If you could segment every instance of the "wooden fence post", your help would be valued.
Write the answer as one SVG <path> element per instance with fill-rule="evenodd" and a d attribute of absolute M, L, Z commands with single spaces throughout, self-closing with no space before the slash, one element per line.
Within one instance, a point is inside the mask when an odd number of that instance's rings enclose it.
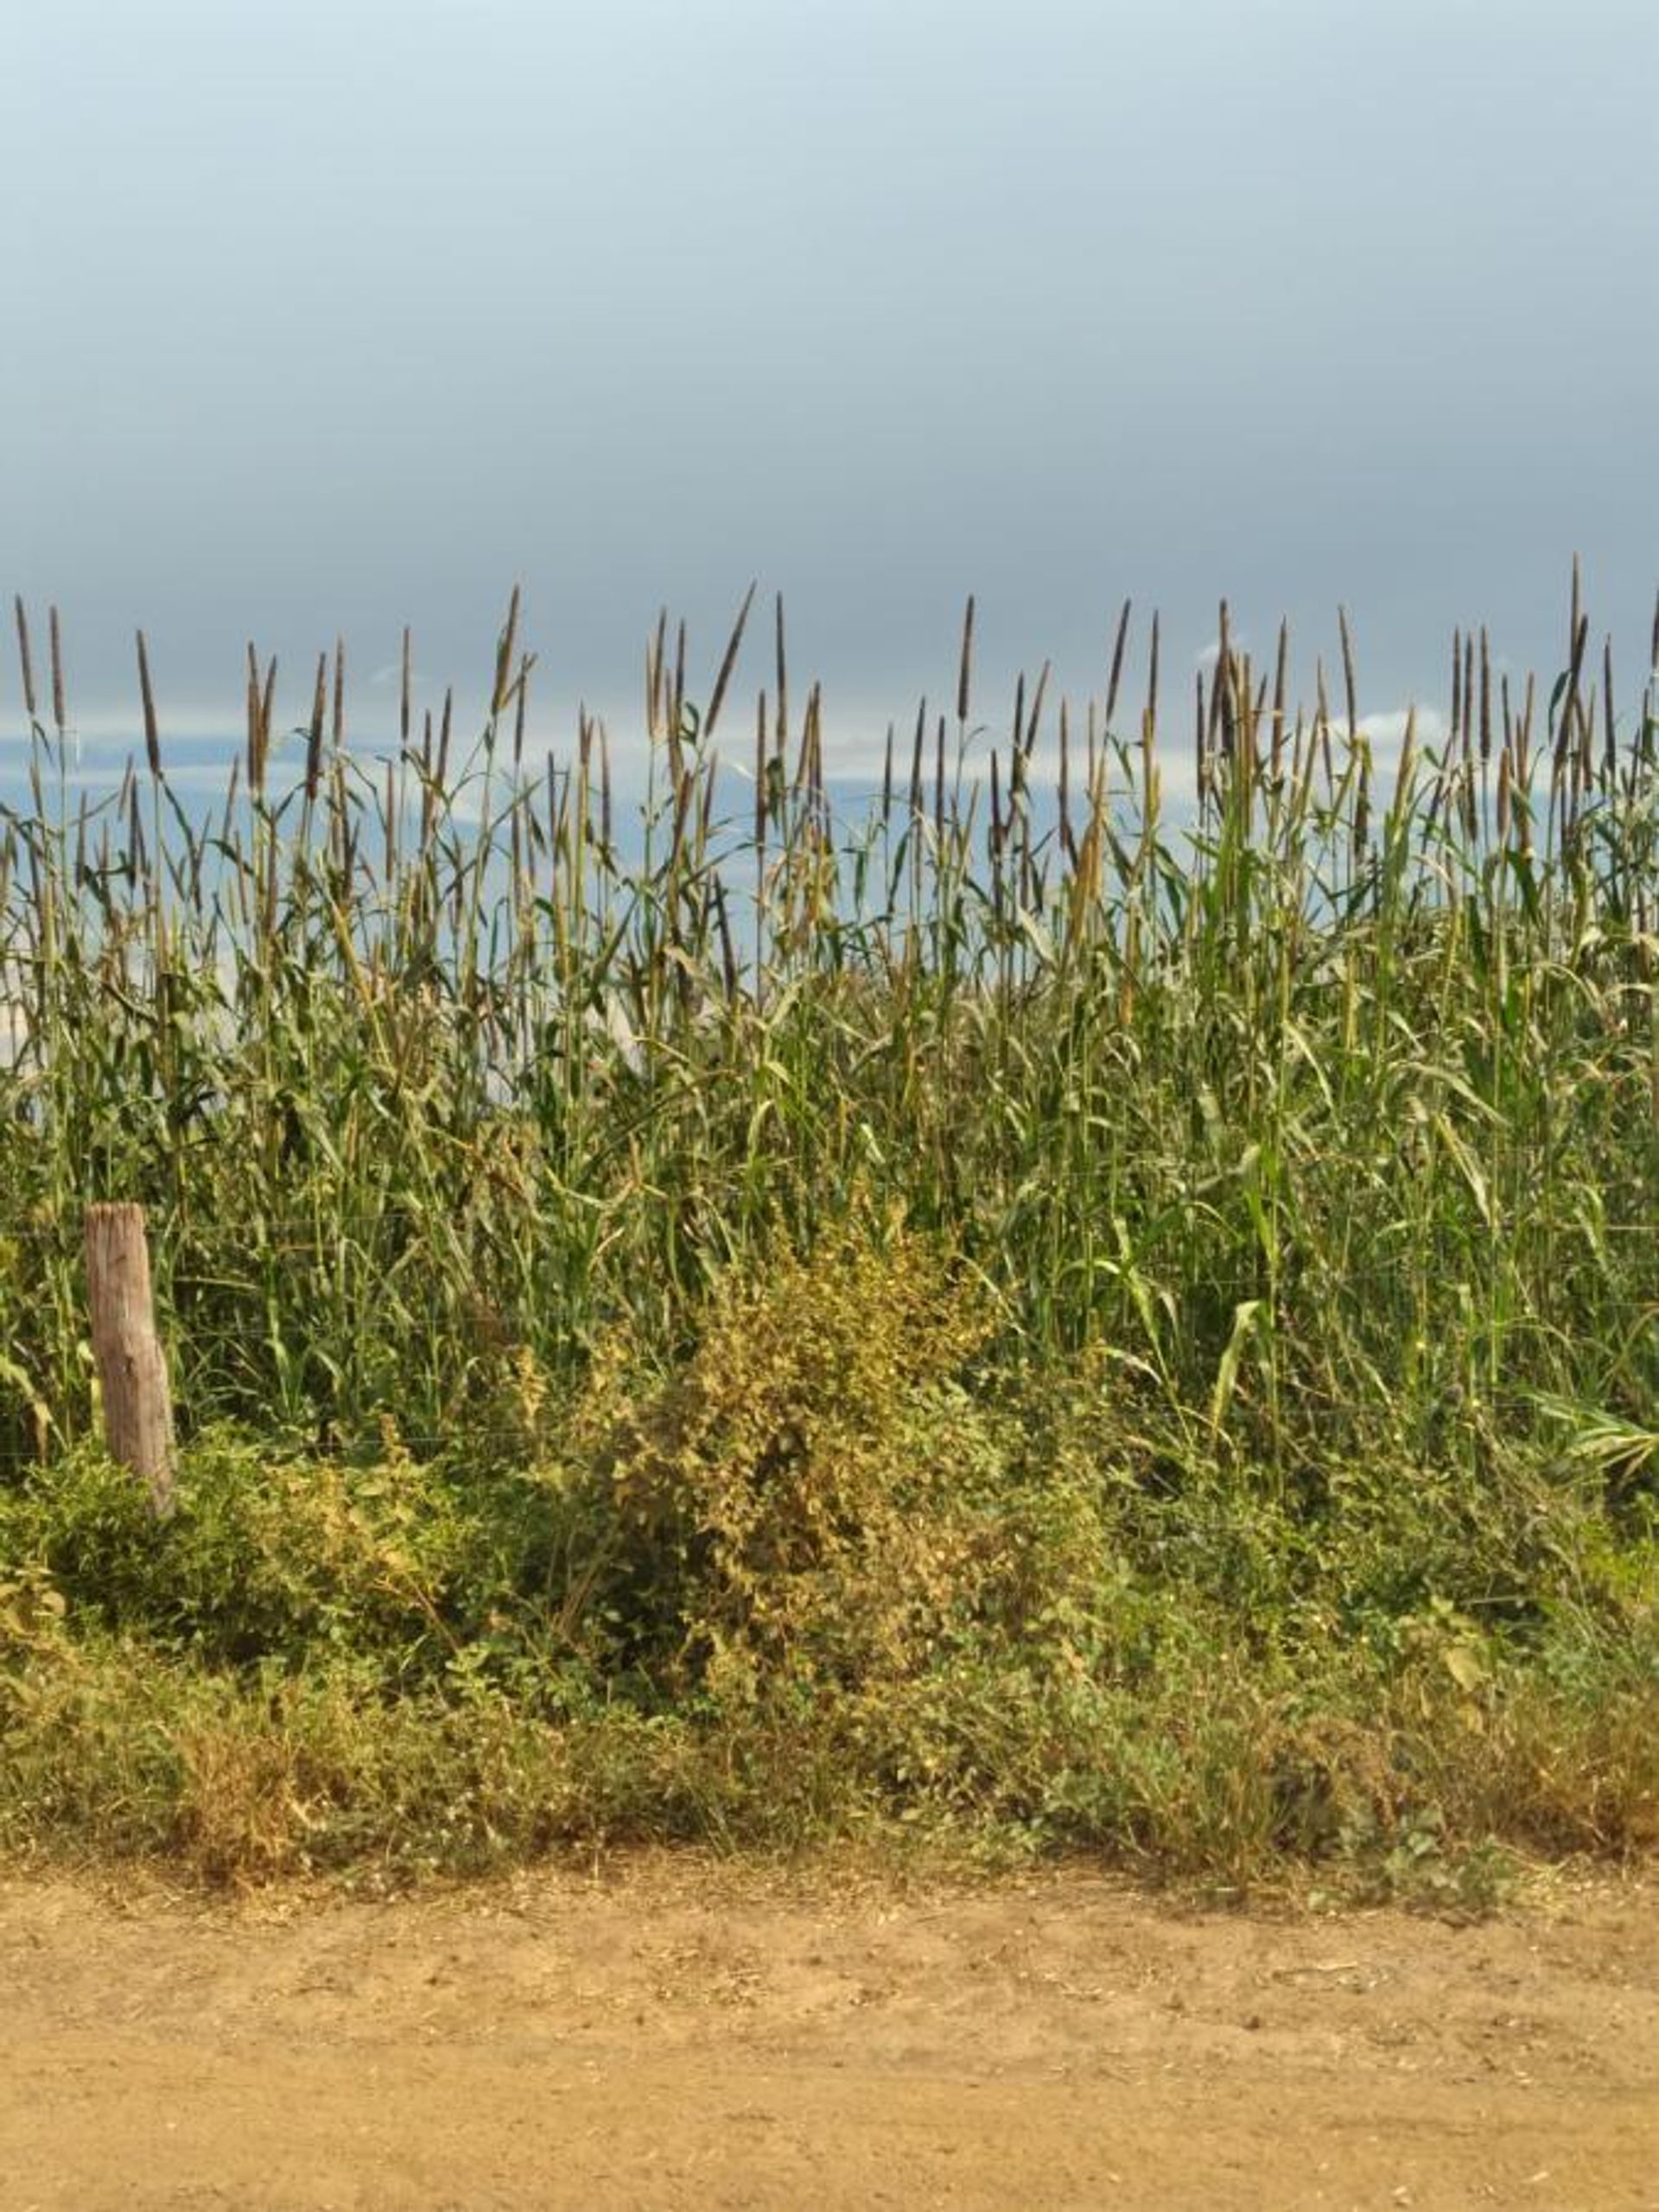
<path fill-rule="evenodd" d="M 156 1516 L 167 1516 L 174 1508 L 175 1473 L 173 1418 L 166 1363 L 155 1325 L 151 1276 L 143 1208 L 135 1204 L 98 1204 L 87 1211 L 85 1236 L 92 1342 L 102 1389 L 106 1440 L 111 1456 L 144 1480 Z"/>

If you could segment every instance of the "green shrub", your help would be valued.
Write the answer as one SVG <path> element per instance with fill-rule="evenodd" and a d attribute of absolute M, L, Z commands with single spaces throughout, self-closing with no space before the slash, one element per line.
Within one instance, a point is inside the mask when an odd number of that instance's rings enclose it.
<path fill-rule="evenodd" d="M 474 1535 L 470 1516 L 436 1470 L 396 1449 L 363 1465 L 273 1454 L 228 1432 L 200 1438 L 183 1457 L 175 1513 L 156 1522 L 142 1485 L 95 1447 L 81 1445 L 16 1493 L 0 1493 L 0 1558 L 44 1570 L 77 1622 L 104 1631 L 142 1635 L 157 1645 L 188 1651 L 206 1668 L 233 1668 L 274 1662 L 293 1669 L 330 1649 L 386 1657 L 401 1674 L 429 1670 L 456 1642 L 449 1617 L 463 1601 L 459 1585 Z"/>

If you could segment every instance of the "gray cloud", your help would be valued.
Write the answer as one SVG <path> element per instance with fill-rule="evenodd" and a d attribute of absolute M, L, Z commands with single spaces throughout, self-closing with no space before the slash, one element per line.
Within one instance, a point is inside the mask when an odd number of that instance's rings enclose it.
<path fill-rule="evenodd" d="M 1482 620 L 1516 663 L 1559 654 L 1569 555 L 1583 551 L 1593 609 L 1640 679 L 1655 575 L 1651 129 L 1659 15 L 1645 4 L 1300 0 L 1103 8 L 1096 1 L 626 0 L 548 9 L 531 0 L 294 0 L 280 11 L 211 0 L 62 0 L 19 18 L 3 90 L 11 340 L 0 359 L 8 588 L 64 607 L 77 709 L 89 728 L 132 713 L 131 629 L 148 626 L 164 710 L 181 729 L 235 715 L 246 638 L 279 653 L 299 699 L 318 648 L 346 632 L 363 717 L 382 715 L 405 620 L 429 683 L 480 696 L 507 588 L 523 579 L 550 733 L 580 696 L 632 719 L 642 639 L 660 601 L 686 613 L 707 669 L 751 575 L 788 595 L 798 677 L 823 676 L 832 745 L 950 691 L 962 598 L 979 594 L 982 711 L 1004 712 L 1017 667 L 1052 656 L 1067 688 L 1099 686 L 1118 601 L 1164 609 L 1167 669 L 1191 671 L 1228 593 L 1237 628 L 1261 641 L 1292 616 L 1304 687 L 1352 609 L 1368 712 L 1442 696 L 1451 625 Z"/>

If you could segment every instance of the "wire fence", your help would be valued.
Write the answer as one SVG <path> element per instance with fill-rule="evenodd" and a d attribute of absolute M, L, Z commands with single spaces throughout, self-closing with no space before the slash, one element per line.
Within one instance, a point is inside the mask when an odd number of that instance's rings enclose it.
<path fill-rule="evenodd" d="M 162 1229 L 154 1235 L 153 1265 L 159 1329 L 171 1353 L 186 1436 L 223 1421 L 259 1432 L 275 1453 L 353 1462 L 399 1451 L 426 1459 L 465 1451 L 476 1455 L 533 1455 L 537 1441 L 534 1420 L 497 1409 L 512 1402 L 514 1358 L 557 1338 L 562 1319 L 556 1310 L 499 1312 L 473 1342 L 463 1327 L 454 1333 L 454 1415 L 444 1427 L 401 1414 L 394 1395 L 348 1378 L 338 1392 L 313 1388 L 302 1420 L 283 1415 L 257 1376 L 269 1346 L 255 1346 L 245 1381 L 201 1380 L 238 1304 L 261 1297 L 273 1267 L 287 1279 L 282 1296 L 289 1318 L 313 1285 L 338 1281 L 340 1237 L 391 1230 L 409 1243 L 432 1233 L 418 1218 L 375 1213 L 238 1225 L 238 1272 L 193 1272 L 191 1236 Z M 1290 1341 L 1311 1344 L 1321 1314 L 1394 1309 L 1421 1277 L 1421 1255 L 1404 1250 L 1357 1258 L 1337 1268 L 1317 1254 L 1316 1281 L 1281 1284 L 1277 1319 Z M 1619 1273 L 1647 1282 L 1630 1311 L 1631 1344 L 1650 1344 L 1640 1366 L 1659 1379 L 1659 1220 L 1596 1223 L 1593 1240 L 1622 1248 Z M 66 1406 L 43 1408 L 57 1433 L 45 1451 L 8 1440 L 0 1427 L 0 1477 L 15 1480 L 60 1456 L 66 1430 L 84 1436 L 94 1414 L 90 1349 L 84 1339 L 70 1351 L 87 1381 L 66 1422 Z M 1300 1436 L 1322 1422 L 1357 1428 L 1376 1419 L 1383 1393 L 1347 1396 L 1322 1382 L 1311 1366 L 1295 1376 L 1291 1426 Z M 1538 1396 L 1518 1372 L 1523 1346 L 1561 1333 L 1559 1317 L 1508 1312 L 1501 1321 L 1512 1378 L 1491 1394 L 1480 1414 L 1538 1416 Z M 75 1305 L 84 1312 L 84 1266 L 80 1224 L 8 1229 L 0 1242 L 53 1255 L 65 1266 Z M 27 1376 L 0 1336 L 0 1422 L 25 1435 L 43 1410 L 31 1403 Z M 1126 1293 L 1113 1300 L 1127 1324 L 1111 1371 L 1137 1374 L 1166 1414 L 1174 1408 L 1166 1378 L 1158 1398 Z M 1222 1440 L 1202 1376 L 1180 1409 L 1198 1435 Z M 1222 1308 L 1261 1294 L 1262 1286 L 1241 1275 L 1234 1283 L 1205 1287 Z M 367 1294 L 362 1278 L 374 1273 L 373 1255 L 359 1243 L 345 1301 Z M 225 1302 L 218 1320 L 195 1328 L 188 1310 L 197 1293 Z M 1474 1425 L 1455 1388 L 1440 1394 L 1439 1413 Z M 1560 1231 L 1587 1250 L 1590 1235 L 1578 1224 Z M 1441 1281 L 1440 1295 L 1454 1300 L 1460 1286 Z M 1217 1363 L 1232 1356 L 1219 1340 L 1212 1348 Z M 1247 1370 L 1240 1406 L 1252 1395 Z M 583 1343 L 595 1325 L 585 1317 Z"/>

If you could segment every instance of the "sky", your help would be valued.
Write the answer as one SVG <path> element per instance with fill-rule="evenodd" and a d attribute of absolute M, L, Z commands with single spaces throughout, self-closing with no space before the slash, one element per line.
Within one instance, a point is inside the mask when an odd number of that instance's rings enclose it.
<path fill-rule="evenodd" d="M 1645 675 L 1659 543 L 1659 7 L 1636 0 L 60 0 L 9 10 L 0 97 L 8 340 L 0 358 L 0 588 L 62 610 L 73 718 L 87 733 L 132 731 L 134 628 L 148 631 L 164 734 L 236 728 L 247 640 L 280 656 L 288 713 L 303 718 L 317 650 L 345 634 L 355 729 L 390 728 L 402 624 L 412 625 L 422 698 L 480 699 L 508 590 L 520 582 L 537 669 L 533 735 L 563 745 L 579 696 L 638 738 L 643 642 L 662 604 L 690 624 L 693 696 L 707 686 L 748 582 L 786 597 L 793 687 L 822 678 L 830 771 L 887 721 L 952 695 L 963 600 L 978 598 L 978 715 L 1004 724 L 1016 672 L 1052 658 L 1058 687 L 1100 690 L 1118 603 L 1161 609 L 1172 721 L 1228 597 L 1236 635 L 1262 657 L 1288 615 L 1302 693 L 1351 609 L 1367 714 L 1444 702 L 1452 626 L 1487 622 L 1500 660 L 1550 674 L 1562 658 L 1570 560 L 1581 554 L 1595 633 L 1612 630 L 1630 709 Z M 0 748 L 23 728 L 10 656 L 0 668 Z M 770 680 L 760 623 L 739 692 Z"/>

